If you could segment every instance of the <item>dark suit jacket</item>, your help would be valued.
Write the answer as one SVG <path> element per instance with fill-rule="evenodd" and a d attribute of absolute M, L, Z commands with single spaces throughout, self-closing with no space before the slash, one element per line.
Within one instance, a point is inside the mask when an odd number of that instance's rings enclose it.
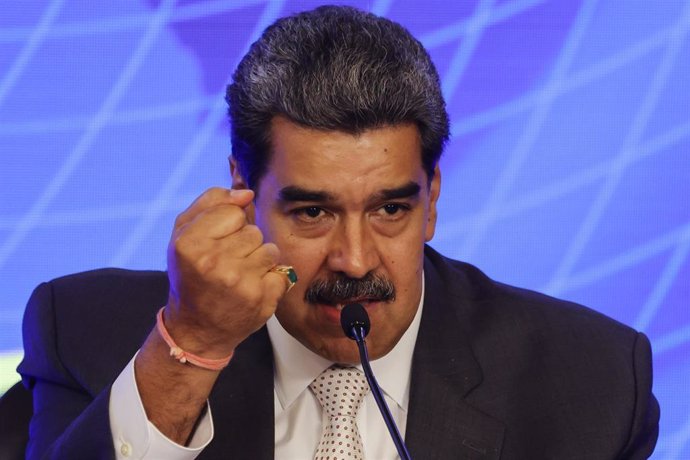
<path fill-rule="evenodd" d="M 426 291 L 422 321 L 414 354 L 406 442 L 414 459 L 646 459 L 654 448 L 658 432 L 659 407 L 651 392 L 651 353 L 647 337 L 588 308 L 494 282 L 472 266 L 445 258 L 427 247 L 425 263 Z M 31 427 L 30 458 L 37 458 L 49 451 L 51 459 L 111 458 L 113 450 L 108 423 L 109 386 L 143 342 L 154 323 L 155 312 L 167 301 L 167 276 L 161 272 L 137 272 L 109 269 L 69 276 L 38 286 L 28 305 L 24 322 L 25 358 L 19 368 L 26 385 L 33 388 L 35 411 Z M 237 350 L 231 364 L 222 373 L 210 397 L 216 436 L 199 458 L 268 459 L 273 458 L 274 418 L 272 351 L 265 327 L 246 340 Z"/>

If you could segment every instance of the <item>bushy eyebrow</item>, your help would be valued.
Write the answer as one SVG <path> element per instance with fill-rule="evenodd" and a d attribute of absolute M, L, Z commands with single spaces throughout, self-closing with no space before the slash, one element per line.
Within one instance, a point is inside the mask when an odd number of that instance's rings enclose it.
<path fill-rule="evenodd" d="M 418 183 L 412 181 L 402 186 L 390 189 L 386 189 L 382 190 L 375 195 L 381 200 L 391 200 L 409 198 L 415 197 L 419 195 L 421 187 Z"/>
<path fill-rule="evenodd" d="M 330 193 L 322 191 L 310 190 L 297 186 L 286 186 L 279 191 L 279 200 L 283 202 L 325 202 L 334 201 L 335 197 Z"/>
<path fill-rule="evenodd" d="M 311 190 L 296 186 L 287 186 L 279 190 L 278 197 L 280 202 L 304 202 L 327 203 L 336 201 L 336 197 L 332 194 L 328 192 L 319 190 Z M 381 201 L 410 198 L 418 196 L 422 187 L 417 183 L 412 181 L 402 186 L 389 189 L 384 189 L 376 193 L 371 197 L 372 201 Z"/>

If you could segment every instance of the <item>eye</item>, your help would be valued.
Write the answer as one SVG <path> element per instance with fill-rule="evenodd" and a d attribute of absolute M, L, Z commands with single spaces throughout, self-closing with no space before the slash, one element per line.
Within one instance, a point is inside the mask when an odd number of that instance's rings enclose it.
<path fill-rule="evenodd" d="M 325 212 L 322 208 L 315 206 L 308 206 L 310 207 L 299 208 L 292 211 L 292 213 L 295 217 L 301 221 L 310 223 L 311 222 L 319 221 L 321 219 L 325 217 Z"/>
<path fill-rule="evenodd" d="M 400 219 L 410 210 L 410 206 L 402 203 L 387 203 L 380 207 L 376 212 L 377 215 L 382 218 L 388 220 L 396 220 Z"/>
<path fill-rule="evenodd" d="M 322 212 L 321 208 L 315 207 L 307 207 L 309 208 L 304 208 L 302 211 L 304 215 L 310 218 L 317 218 Z"/>
<path fill-rule="evenodd" d="M 403 205 L 392 203 L 391 203 L 384 205 L 382 208 L 386 214 L 391 215 L 393 215 L 397 213 L 403 209 Z"/>

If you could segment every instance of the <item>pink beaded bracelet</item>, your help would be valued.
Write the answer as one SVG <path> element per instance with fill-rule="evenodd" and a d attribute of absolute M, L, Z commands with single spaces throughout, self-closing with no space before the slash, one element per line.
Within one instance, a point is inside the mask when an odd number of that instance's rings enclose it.
<path fill-rule="evenodd" d="M 156 318 L 156 326 L 159 333 L 165 342 L 170 348 L 170 355 L 182 364 L 189 363 L 201 368 L 214 371 L 220 370 L 226 367 L 229 363 L 233 355 L 220 359 L 206 359 L 185 351 L 180 348 L 174 341 L 165 327 L 163 317 L 163 311 L 166 307 L 162 307 L 158 312 Z"/>

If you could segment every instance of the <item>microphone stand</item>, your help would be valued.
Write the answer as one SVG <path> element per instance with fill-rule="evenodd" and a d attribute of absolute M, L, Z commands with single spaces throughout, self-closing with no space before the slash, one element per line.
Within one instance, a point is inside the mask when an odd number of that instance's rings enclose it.
<path fill-rule="evenodd" d="M 358 347 L 361 361 L 365 375 L 375 400 L 383 417 L 401 460 L 411 460 L 410 455 L 393 419 L 389 409 L 384 399 L 383 395 L 370 366 L 366 344 L 364 339 L 365 333 L 365 328 L 361 325 L 357 323 L 352 325 L 351 330 Z"/>

